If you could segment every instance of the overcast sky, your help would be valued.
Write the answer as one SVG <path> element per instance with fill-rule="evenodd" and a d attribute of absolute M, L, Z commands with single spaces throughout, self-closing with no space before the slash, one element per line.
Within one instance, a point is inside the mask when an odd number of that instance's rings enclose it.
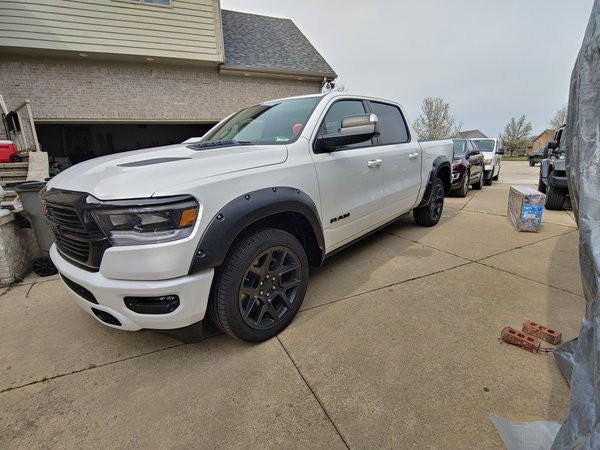
<path fill-rule="evenodd" d="M 425 96 L 440 96 L 448 101 L 457 120 L 463 122 L 463 130 L 478 128 L 490 136 L 496 137 L 510 117 L 525 114 L 532 122 L 534 134 L 545 129 L 556 110 L 567 103 L 570 77 L 594 0 L 408 0 L 384 1 L 330 0 L 326 2 L 314 0 L 221 0 L 222 8 L 292 19 L 339 75 L 340 82 L 353 91 L 393 99 L 403 104 L 413 120 Z"/>

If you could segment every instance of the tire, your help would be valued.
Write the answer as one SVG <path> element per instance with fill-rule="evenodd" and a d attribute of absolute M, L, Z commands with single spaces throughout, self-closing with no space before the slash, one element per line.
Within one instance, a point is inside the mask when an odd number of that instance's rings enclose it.
<path fill-rule="evenodd" d="M 267 229 L 251 234 L 233 246 L 219 271 L 209 306 L 209 314 L 217 326 L 228 335 L 241 340 L 252 342 L 260 342 L 271 338 L 287 327 L 298 311 L 305 295 L 308 282 L 308 260 L 304 248 L 294 236 L 282 230 L 276 229 Z"/>
<path fill-rule="evenodd" d="M 491 186 L 493 182 L 493 178 L 494 168 L 492 168 L 491 172 L 490 170 L 490 174 L 489 178 L 485 178 L 484 180 L 484 184 L 487 186 Z"/>
<path fill-rule="evenodd" d="M 547 194 L 546 201 L 545 205 L 546 209 L 553 210 L 561 210 L 565 201 L 566 197 L 566 193 L 564 190 L 555 188 L 548 182 L 547 189 Z M 548 178 L 549 182 L 550 181 L 552 174 L 551 172 Z"/>
<path fill-rule="evenodd" d="M 500 170 L 499 168 L 498 173 L 496 176 L 492 176 L 491 178 L 491 180 L 496 181 L 500 180 L 499 179 L 500 172 L 501 168 Z M 492 175 L 493 175 L 493 169 L 492 171 Z M 490 183 L 491 185 L 491 182 Z"/>
<path fill-rule="evenodd" d="M 541 193 L 546 193 L 546 186 L 543 181 L 540 172 L 540 174 L 538 182 L 538 191 L 543 192 Z"/>
<path fill-rule="evenodd" d="M 456 192 L 457 196 L 464 198 L 467 194 L 469 189 L 469 185 L 470 173 L 466 172 L 463 177 L 463 181 L 459 190 Z"/>
<path fill-rule="evenodd" d="M 529 160 L 529 165 L 530 167 L 534 167 L 535 165 L 535 161 L 533 160 Z"/>
<path fill-rule="evenodd" d="M 473 189 L 476 190 L 481 190 L 483 186 L 484 182 L 484 175 L 485 173 L 483 169 L 480 173 L 479 179 L 478 182 L 473 184 Z"/>
<path fill-rule="evenodd" d="M 413 209 L 413 215 L 416 223 L 421 226 L 430 227 L 436 225 L 439 221 L 443 212 L 444 194 L 444 188 L 442 180 L 436 176 L 433 181 L 430 197 L 430 202 L 426 205 Z"/>
<path fill-rule="evenodd" d="M 17 163 L 18 162 L 22 162 L 22 157 L 20 155 L 16 154 L 11 154 L 9 158 L 11 162 Z"/>

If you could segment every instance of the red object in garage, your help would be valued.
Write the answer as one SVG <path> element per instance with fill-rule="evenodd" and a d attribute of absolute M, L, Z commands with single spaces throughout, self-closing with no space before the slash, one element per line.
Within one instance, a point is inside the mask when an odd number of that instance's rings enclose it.
<path fill-rule="evenodd" d="M 15 147 L 12 141 L 6 140 L 0 140 L 0 163 L 19 162 L 22 160 Z"/>

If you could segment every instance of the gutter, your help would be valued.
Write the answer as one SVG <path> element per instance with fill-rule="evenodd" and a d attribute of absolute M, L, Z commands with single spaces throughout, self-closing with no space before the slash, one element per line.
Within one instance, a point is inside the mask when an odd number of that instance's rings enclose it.
<path fill-rule="evenodd" d="M 338 75 L 334 72 L 314 72 L 274 68 L 262 68 L 253 66 L 233 65 L 223 64 L 219 66 L 219 73 L 227 75 L 266 77 L 284 78 L 289 79 L 301 80 L 327 81 L 334 80 Z"/>

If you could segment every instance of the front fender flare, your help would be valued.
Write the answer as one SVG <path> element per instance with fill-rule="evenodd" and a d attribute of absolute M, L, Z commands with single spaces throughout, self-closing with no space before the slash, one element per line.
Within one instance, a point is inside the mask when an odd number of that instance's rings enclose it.
<path fill-rule="evenodd" d="M 271 187 L 249 192 L 236 198 L 225 205 L 212 219 L 204 231 L 197 247 L 190 269 L 191 273 L 216 267 L 222 264 L 229 249 L 236 238 L 244 229 L 260 220 L 276 214 L 291 212 L 300 214 L 307 220 L 311 227 L 322 254 L 326 253 L 323 232 L 316 206 L 311 198 L 305 193 L 298 189 L 289 187 Z"/>

